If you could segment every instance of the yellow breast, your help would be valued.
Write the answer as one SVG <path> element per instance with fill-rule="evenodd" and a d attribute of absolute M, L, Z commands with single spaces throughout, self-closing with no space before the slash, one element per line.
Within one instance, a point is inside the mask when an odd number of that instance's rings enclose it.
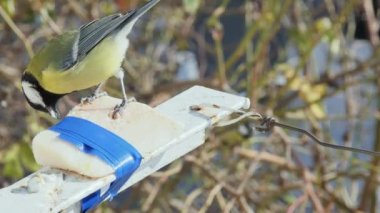
<path fill-rule="evenodd" d="M 117 42 L 112 35 L 105 39 L 100 43 L 80 62 L 68 70 L 59 72 L 56 71 L 53 66 L 49 66 L 46 70 L 42 72 L 42 76 L 41 86 L 50 92 L 58 94 L 63 94 L 85 89 L 95 86 L 111 77 L 113 75 L 117 73 L 125 56 L 125 52 L 128 46 L 128 41 L 125 37 L 125 42 Z"/>

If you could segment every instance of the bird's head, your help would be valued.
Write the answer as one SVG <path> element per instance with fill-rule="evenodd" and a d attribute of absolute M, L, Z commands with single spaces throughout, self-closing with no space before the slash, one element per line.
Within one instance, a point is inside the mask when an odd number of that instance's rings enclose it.
<path fill-rule="evenodd" d="M 49 92 L 42 88 L 42 87 L 38 81 L 32 74 L 25 72 L 24 72 L 22 76 L 22 80 L 21 82 L 23 94 L 28 102 L 34 109 L 46 112 L 50 114 L 54 118 L 58 119 L 60 118 L 60 114 L 57 108 L 57 104 L 58 100 L 64 95 L 58 94 L 56 94 Z"/>

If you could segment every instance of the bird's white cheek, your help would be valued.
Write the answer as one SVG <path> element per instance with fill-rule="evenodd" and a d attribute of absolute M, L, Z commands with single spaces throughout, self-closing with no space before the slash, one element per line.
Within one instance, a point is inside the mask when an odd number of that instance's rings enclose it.
<path fill-rule="evenodd" d="M 23 91 L 28 100 L 34 104 L 39 105 L 45 107 L 45 103 L 44 103 L 42 98 L 40 94 L 30 83 L 26 82 L 22 82 L 22 85 Z"/>

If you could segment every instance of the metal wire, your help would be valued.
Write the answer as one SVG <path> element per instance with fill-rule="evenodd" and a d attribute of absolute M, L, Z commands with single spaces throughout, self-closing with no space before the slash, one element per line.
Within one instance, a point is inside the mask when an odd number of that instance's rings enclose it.
<path fill-rule="evenodd" d="M 277 122 L 273 118 L 267 117 L 268 118 L 263 118 L 262 121 L 261 126 L 265 126 L 263 127 L 256 127 L 257 130 L 262 131 L 269 131 L 275 126 L 287 129 L 294 131 L 299 132 L 308 136 L 313 141 L 322 146 L 340 150 L 343 150 L 371 155 L 376 156 L 380 156 L 380 152 L 373 151 L 362 149 L 340 145 L 333 144 L 324 142 L 320 140 L 314 135 L 308 131 L 300 128 L 285 124 Z"/>
<path fill-rule="evenodd" d="M 239 122 L 244 119 L 248 118 L 255 121 L 261 121 L 260 125 L 255 127 L 255 129 L 261 132 L 268 132 L 272 131 L 275 126 L 286 129 L 298 132 L 308 136 L 313 141 L 322 146 L 339 150 L 343 150 L 370 155 L 376 156 L 380 156 L 380 152 L 372 151 L 364 149 L 357 148 L 323 142 L 310 132 L 304 129 L 285 124 L 278 122 L 272 117 L 266 117 L 256 112 L 239 110 L 236 110 L 220 106 L 214 104 L 210 105 L 208 104 L 204 104 L 201 106 L 195 105 L 190 107 L 190 110 L 197 111 L 203 107 L 209 107 L 216 108 L 229 111 L 239 115 L 239 117 L 232 119 L 228 121 L 224 121 L 223 123 L 217 124 L 217 126 L 225 126 L 233 124 Z"/>

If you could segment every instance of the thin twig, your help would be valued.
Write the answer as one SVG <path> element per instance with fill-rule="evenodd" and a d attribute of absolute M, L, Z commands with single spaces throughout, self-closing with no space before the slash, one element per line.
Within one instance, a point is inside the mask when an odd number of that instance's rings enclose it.
<path fill-rule="evenodd" d="M 205 213 L 211 205 L 213 203 L 214 199 L 217 195 L 222 189 L 223 188 L 223 184 L 219 183 L 218 184 L 214 186 L 212 190 L 210 191 L 209 195 L 206 200 L 203 206 L 199 211 L 201 213 Z"/>
<path fill-rule="evenodd" d="M 195 199 L 202 194 L 204 193 L 203 188 L 197 188 L 191 192 L 187 197 L 185 203 L 185 205 L 182 211 L 180 212 L 184 213 L 189 211 L 188 210 L 191 206 Z"/>
<path fill-rule="evenodd" d="M 13 31 L 19 39 L 23 42 L 25 49 L 26 49 L 30 59 L 31 58 L 32 58 L 34 54 L 32 47 L 32 46 L 24 34 L 17 26 L 4 9 L 2 5 L 0 5 L 0 14 L 4 20 Z"/>
<path fill-rule="evenodd" d="M 56 34 L 61 34 L 62 32 L 61 28 L 58 26 L 50 16 L 46 8 L 42 7 L 41 8 L 39 11 L 39 12 L 44 20 L 47 22 L 50 27 L 54 32 Z"/>
<path fill-rule="evenodd" d="M 156 183 L 153 189 L 149 190 L 150 192 L 148 198 L 147 198 L 142 206 L 142 211 L 145 212 L 149 211 L 150 210 L 155 199 L 156 199 L 163 184 L 168 181 L 168 177 L 169 177 L 176 174 L 180 171 L 182 167 L 182 163 L 179 163 L 179 164 L 172 168 L 164 172 L 157 172 L 157 173 L 153 175 L 160 178 L 159 179 Z"/>
<path fill-rule="evenodd" d="M 307 201 L 308 197 L 306 194 L 303 194 L 303 195 L 296 199 L 295 203 L 294 201 L 289 207 L 288 206 L 287 213 L 292 213 L 296 212 L 296 211 L 302 203 L 305 203 Z"/>
<path fill-rule="evenodd" d="M 372 0 L 363 0 L 363 7 L 365 12 L 367 27 L 369 34 L 369 38 L 371 42 L 374 46 L 377 46 L 379 43 L 379 34 L 378 36 L 379 30 L 379 26 L 378 21 L 375 14 L 373 2 Z"/>
<path fill-rule="evenodd" d="M 306 193 L 310 198 L 315 208 L 318 213 L 322 213 L 325 212 L 323 207 L 322 203 L 316 193 L 309 177 L 310 177 L 309 173 L 311 173 L 306 170 L 304 170 L 304 174 L 303 176 L 306 183 L 305 188 Z"/>
<path fill-rule="evenodd" d="M 239 147 L 235 148 L 234 152 L 244 157 L 251 159 L 259 159 L 262 161 L 270 163 L 284 167 L 290 170 L 297 170 L 297 167 L 292 163 L 281 157 L 264 151 L 260 152 L 254 151 L 256 150 L 241 148 L 242 147 Z"/>

